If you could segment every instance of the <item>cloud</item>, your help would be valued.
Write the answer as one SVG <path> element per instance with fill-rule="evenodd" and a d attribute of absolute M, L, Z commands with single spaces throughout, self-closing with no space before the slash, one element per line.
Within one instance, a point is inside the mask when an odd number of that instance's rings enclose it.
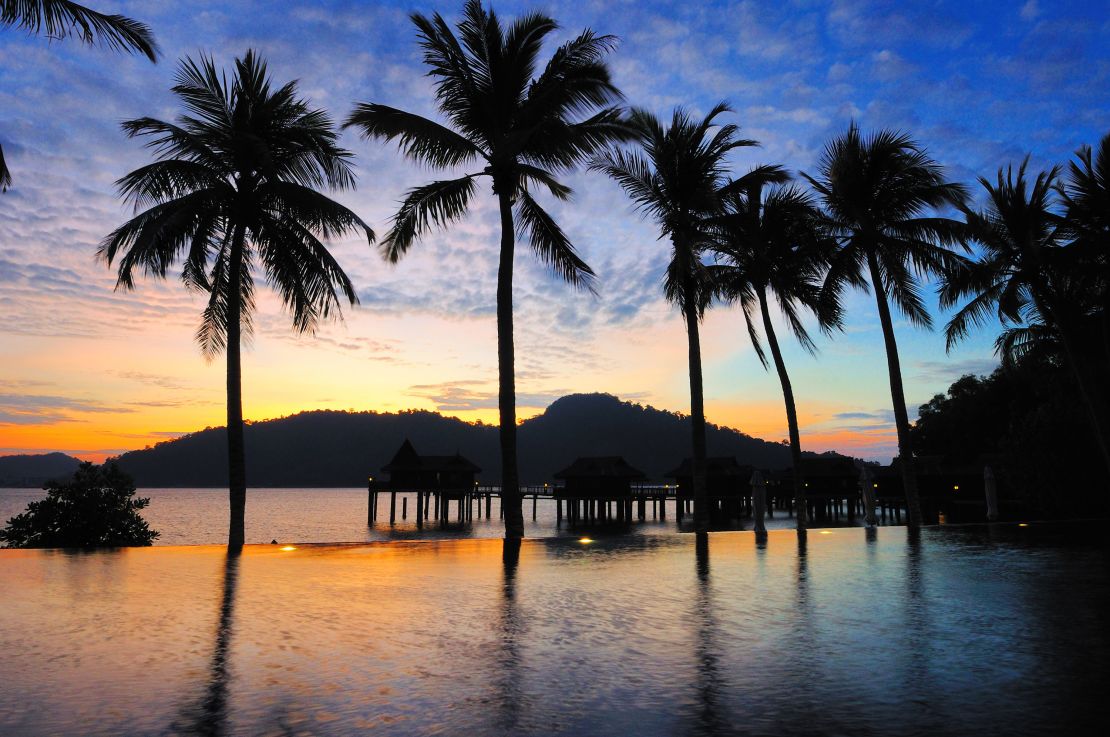
<path fill-rule="evenodd" d="M 99 401 L 53 395 L 19 394 L 8 393 L 0 395 L 0 424 L 19 425 L 34 425 L 81 421 L 73 416 L 76 413 L 126 413 L 134 411 L 124 407 L 105 405 Z"/>
<path fill-rule="evenodd" d="M 431 400 L 439 412 L 461 412 L 488 409 L 496 409 L 498 405 L 498 393 L 496 385 L 488 381 L 474 380 L 463 380 L 459 381 L 410 386 L 408 395 Z M 520 392 L 516 394 L 516 408 L 545 408 L 569 392 L 564 390 L 534 393 Z"/>
<path fill-rule="evenodd" d="M 967 374 L 977 375 L 990 375 L 998 366 L 998 359 L 992 358 L 975 358 L 956 361 L 952 360 L 924 360 L 914 362 L 913 367 L 915 377 L 919 379 L 934 382 L 946 382 L 950 383 Z"/>

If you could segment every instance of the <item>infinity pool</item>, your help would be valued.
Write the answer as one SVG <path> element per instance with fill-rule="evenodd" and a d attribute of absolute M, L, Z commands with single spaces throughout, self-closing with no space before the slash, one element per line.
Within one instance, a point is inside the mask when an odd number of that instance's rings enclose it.
<path fill-rule="evenodd" d="M 1080 734 L 1099 724 L 1110 684 L 1110 567 L 1102 524 L 933 527 L 910 537 L 904 528 L 812 530 L 804 547 L 792 531 L 772 531 L 763 542 L 750 532 L 713 533 L 702 550 L 691 534 L 526 541 L 507 561 L 502 541 L 481 539 L 335 546 L 251 546 L 231 560 L 220 547 L 169 547 L 83 554 L 48 551 L 0 551 L 0 734 L 6 735 L 645 735 L 1007 735 Z"/>

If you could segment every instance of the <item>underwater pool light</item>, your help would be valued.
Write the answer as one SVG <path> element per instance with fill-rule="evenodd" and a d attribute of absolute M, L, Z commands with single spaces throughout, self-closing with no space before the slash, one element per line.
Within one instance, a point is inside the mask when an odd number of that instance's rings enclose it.
<path fill-rule="evenodd" d="M 280 548 L 281 551 L 293 551 L 297 549 L 295 546 L 289 545 L 285 545 Z"/>
<path fill-rule="evenodd" d="M 583 537 L 579 539 L 579 543 L 587 544 L 594 542 L 591 538 L 587 537 Z"/>

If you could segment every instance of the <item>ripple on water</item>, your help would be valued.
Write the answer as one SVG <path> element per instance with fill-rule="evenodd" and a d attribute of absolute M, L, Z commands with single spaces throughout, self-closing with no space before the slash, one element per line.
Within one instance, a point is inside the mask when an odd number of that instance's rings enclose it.
<path fill-rule="evenodd" d="M 762 545 L 749 533 L 713 533 L 706 558 L 698 558 L 692 536 L 664 535 L 601 539 L 589 545 L 570 539 L 524 542 L 517 565 L 505 564 L 497 539 L 345 546 L 253 547 L 230 561 L 215 547 L 147 549 L 85 554 L 0 551 L 0 653 L 0 733 L 7 735 L 286 734 L 343 735 L 366 730 L 405 735 L 814 734 L 1038 734 L 1080 729 L 1095 715 L 1107 686 L 1107 554 L 1101 529 L 1087 524 L 932 528 L 914 538 L 900 528 L 884 528 L 871 538 L 858 528 L 811 535 L 803 549 L 791 531 L 773 531 Z"/>

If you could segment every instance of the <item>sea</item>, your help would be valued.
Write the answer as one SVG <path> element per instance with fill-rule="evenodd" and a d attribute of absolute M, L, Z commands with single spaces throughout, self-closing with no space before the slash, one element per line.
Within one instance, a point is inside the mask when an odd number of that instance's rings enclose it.
<path fill-rule="evenodd" d="M 378 494 L 378 514 L 373 524 L 368 524 L 368 494 L 366 488 L 250 488 L 247 493 L 246 514 L 246 538 L 248 543 L 293 542 L 360 542 L 425 539 L 498 538 L 505 534 L 498 498 L 492 500 L 489 519 L 484 516 L 484 504 L 466 524 L 425 524 L 422 530 L 416 527 L 415 494 L 397 494 L 395 524 L 389 524 L 389 493 Z M 148 488 L 138 490 L 137 496 L 150 498 L 150 505 L 141 514 L 160 535 L 154 545 L 201 545 L 227 543 L 229 513 L 227 489 L 211 488 Z M 558 524 L 554 500 L 541 498 L 536 505 L 534 520 L 531 499 L 524 502 L 525 534 L 529 537 L 573 537 L 581 530 Z M 674 512 L 674 499 L 667 502 L 666 520 L 653 520 L 650 504 L 644 521 L 619 530 L 621 534 L 648 535 L 670 534 L 689 528 L 689 515 L 681 523 Z M 0 489 L 0 523 L 25 510 L 28 502 L 44 497 L 42 489 Z M 766 522 L 767 529 L 792 528 L 795 520 L 784 511 L 775 511 Z M 753 523 L 750 518 L 725 523 L 728 529 L 752 529 Z M 861 519 L 839 521 L 837 525 L 862 525 Z M 401 515 L 407 506 L 407 518 Z M 455 518 L 455 504 L 450 515 Z"/>

